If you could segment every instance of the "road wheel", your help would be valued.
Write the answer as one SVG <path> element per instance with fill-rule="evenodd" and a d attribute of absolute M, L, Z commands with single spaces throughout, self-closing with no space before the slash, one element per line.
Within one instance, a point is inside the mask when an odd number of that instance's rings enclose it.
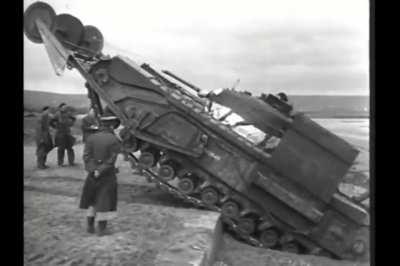
<path fill-rule="evenodd" d="M 267 229 L 263 231 L 262 231 L 260 235 L 260 240 L 263 245 L 267 248 L 270 248 L 276 246 L 279 240 L 279 234 L 277 230 L 273 229 Z"/>
<path fill-rule="evenodd" d="M 180 179 L 178 183 L 178 187 L 183 193 L 188 194 L 192 193 L 194 190 L 195 186 L 194 181 L 187 177 L 185 178 Z"/>
<path fill-rule="evenodd" d="M 201 193 L 201 198 L 204 203 L 211 206 L 216 204 L 219 200 L 219 194 L 217 190 L 215 188 L 211 187 L 207 187 L 203 189 Z"/>
<path fill-rule="evenodd" d="M 253 233 L 254 232 L 256 227 L 255 222 L 253 219 L 249 218 L 240 218 L 238 224 L 239 230 L 243 233 L 248 235 Z"/>
<path fill-rule="evenodd" d="M 222 214 L 228 217 L 234 218 L 239 216 L 240 210 L 239 204 L 234 201 L 230 200 L 229 200 L 225 202 L 224 202 L 222 206 Z"/>

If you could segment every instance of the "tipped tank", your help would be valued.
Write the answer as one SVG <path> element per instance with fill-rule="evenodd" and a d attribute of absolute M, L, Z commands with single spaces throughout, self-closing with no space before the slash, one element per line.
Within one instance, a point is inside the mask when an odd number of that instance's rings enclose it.
<path fill-rule="evenodd" d="M 65 67 L 78 70 L 85 80 L 91 103 L 98 114 L 102 113 L 105 106 L 119 118 L 123 127 L 120 136 L 126 158 L 132 162 L 132 166 L 140 168 L 150 181 L 156 183 L 163 189 L 195 205 L 220 212 L 223 220 L 234 234 L 247 243 L 257 246 L 307 254 L 326 255 L 338 259 L 369 260 L 369 213 L 364 207 L 338 191 L 338 186 L 360 152 L 350 144 L 322 127 L 274 95 L 255 97 L 243 92 L 224 90 L 201 94 L 199 88 L 167 71 L 159 71 L 146 64 L 139 65 L 130 59 L 121 56 L 107 57 L 102 54 L 103 40 L 100 31 L 92 26 L 85 26 L 76 18 L 70 15 L 57 15 L 48 4 L 38 2 L 31 5 L 25 13 L 25 33 L 32 42 L 44 44 L 57 74 L 61 74 Z M 140 157 L 136 158 L 133 153 L 140 150 Z"/>

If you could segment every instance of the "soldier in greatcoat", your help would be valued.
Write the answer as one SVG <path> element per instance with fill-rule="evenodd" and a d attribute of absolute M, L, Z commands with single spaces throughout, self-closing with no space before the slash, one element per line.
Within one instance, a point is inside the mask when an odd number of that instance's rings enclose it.
<path fill-rule="evenodd" d="M 75 143 L 75 139 L 71 133 L 71 128 L 75 122 L 76 118 L 70 113 L 65 103 L 61 103 L 57 112 L 54 118 L 52 119 L 51 124 L 56 130 L 55 137 L 55 146 L 57 146 L 57 157 L 58 165 L 62 166 L 64 162 L 65 151 L 67 151 L 68 161 L 70 165 L 74 165 L 75 156 L 73 146 Z"/>
<path fill-rule="evenodd" d="M 114 133 L 114 129 L 118 128 L 119 120 L 114 116 L 109 115 L 100 117 L 101 124 L 99 131 L 90 135 L 87 139 L 85 144 L 83 158 L 86 170 L 88 174 L 84 184 L 83 190 L 80 202 L 80 209 L 87 209 L 87 230 L 90 234 L 95 232 L 95 219 L 98 223 L 98 229 L 97 234 L 100 236 L 110 233 L 107 230 L 107 221 L 116 216 L 117 204 L 117 181 L 115 163 L 118 155 L 121 151 L 121 146 L 120 142 Z"/>
<path fill-rule="evenodd" d="M 37 122 L 35 136 L 36 143 L 37 147 L 36 149 L 37 163 L 37 168 L 42 169 L 49 168 L 45 164 L 46 162 L 47 154 L 52 150 L 53 146 L 53 142 L 50 133 L 50 124 L 51 116 L 49 110 L 49 106 L 45 106 L 42 110 L 42 112 Z"/>
<path fill-rule="evenodd" d="M 83 117 L 81 123 L 82 137 L 82 141 L 85 143 L 89 135 L 90 135 L 96 132 L 99 128 L 98 122 L 95 116 L 95 114 L 93 108 L 91 108 L 86 116 Z"/>

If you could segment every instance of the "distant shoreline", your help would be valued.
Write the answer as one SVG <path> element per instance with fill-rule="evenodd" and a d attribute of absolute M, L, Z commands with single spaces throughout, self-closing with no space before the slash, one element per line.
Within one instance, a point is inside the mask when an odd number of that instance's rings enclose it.
<path fill-rule="evenodd" d="M 305 112 L 305 114 L 311 118 L 318 119 L 370 119 L 370 116 L 366 115 L 311 115 Z M 24 112 L 24 117 L 30 117 L 39 115 L 39 112 L 26 110 Z M 80 112 L 76 113 L 77 116 L 82 115 L 80 116 L 87 114 L 85 113 L 81 113 Z"/>
<path fill-rule="evenodd" d="M 368 119 L 371 117 L 366 115 L 365 116 L 361 115 L 353 115 L 355 116 L 350 115 L 346 116 L 347 115 L 337 116 L 326 116 L 310 115 L 306 113 L 310 118 L 325 119 Z"/>

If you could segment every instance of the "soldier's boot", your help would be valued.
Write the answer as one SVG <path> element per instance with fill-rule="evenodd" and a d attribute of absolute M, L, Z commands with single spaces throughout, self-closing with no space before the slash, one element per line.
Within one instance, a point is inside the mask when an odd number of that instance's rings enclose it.
<path fill-rule="evenodd" d="M 99 221 L 98 224 L 98 229 L 97 234 L 98 236 L 102 236 L 110 234 L 110 233 L 107 229 L 107 221 Z"/>
<path fill-rule="evenodd" d="M 74 164 L 75 157 L 74 150 L 72 148 L 68 148 L 70 149 L 67 149 L 67 153 L 69 165 L 73 166 L 75 163 Z"/>
<path fill-rule="evenodd" d="M 87 219 L 87 232 L 91 234 L 95 233 L 95 217 L 93 216 L 88 216 Z"/>
<path fill-rule="evenodd" d="M 45 169 L 48 168 L 45 164 L 45 157 L 41 154 L 37 156 L 37 168 L 41 169 Z"/>
<path fill-rule="evenodd" d="M 42 165 L 42 161 L 40 157 L 38 155 L 37 158 L 37 168 L 40 169 L 44 169 L 44 166 Z"/>
<path fill-rule="evenodd" d="M 44 168 L 49 168 L 46 164 L 47 158 L 47 154 L 46 152 L 43 156 L 43 160 L 42 158 Z"/>
<path fill-rule="evenodd" d="M 64 162 L 64 158 L 65 150 L 64 148 L 60 148 L 60 146 L 57 150 L 57 154 L 58 166 L 62 166 Z"/>
<path fill-rule="evenodd" d="M 48 168 L 48 167 L 44 165 L 40 164 L 38 164 L 37 168 L 39 169 L 43 169 L 41 170 L 46 169 Z"/>

